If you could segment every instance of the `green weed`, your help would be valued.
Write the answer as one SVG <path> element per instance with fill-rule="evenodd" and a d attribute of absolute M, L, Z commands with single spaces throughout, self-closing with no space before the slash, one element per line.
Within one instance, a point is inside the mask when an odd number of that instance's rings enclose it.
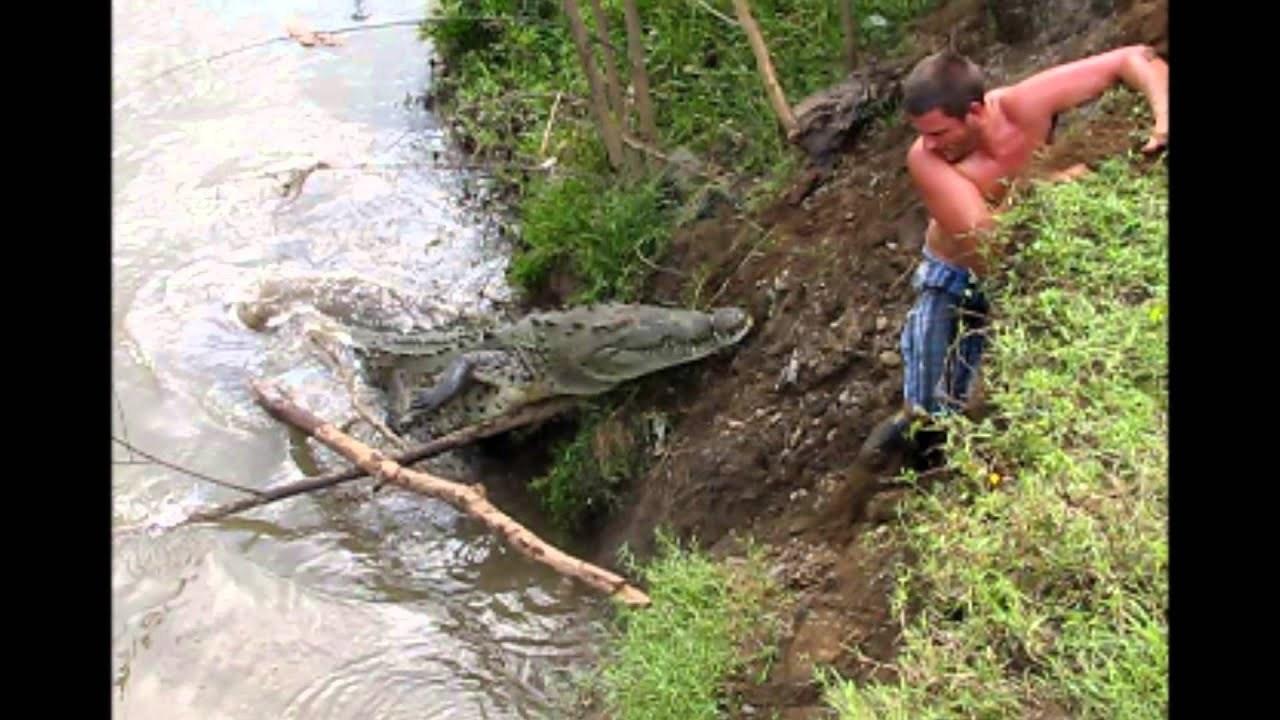
<path fill-rule="evenodd" d="M 615 184 L 606 182 L 598 176 L 568 176 L 556 180 L 536 182 L 524 203 L 523 229 L 524 249 L 512 260 L 511 275 L 514 282 L 529 290 L 538 290 L 554 270 L 569 270 L 579 286 L 569 302 L 588 302 L 608 300 L 628 301 L 636 299 L 655 257 L 664 252 L 669 236 L 669 222 L 673 207 L 664 195 L 662 182 L 657 178 Z"/>
<path fill-rule="evenodd" d="M 742 650 L 754 638 L 764 638 L 762 645 L 772 647 L 777 624 L 768 611 L 777 590 L 768 579 L 760 553 L 749 553 L 745 562 L 733 565 L 719 564 L 700 552 L 681 546 L 666 533 L 658 532 L 659 554 L 640 570 L 653 602 L 648 609 L 623 611 L 612 646 L 614 652 L 601 673 L 605 699 L 616 720 L 712 720 L 722 717 L 726 699 L 721 691 L 726 680 L 743 670 L 749 656 Z"/>
<path fill-rule="evenodd" d="M 591 522 L 607 515 L 615 508 L 624 483 L 643 472 L 645 458 L 643 429 L 611 410 L 607 400 L 602 400 L 587 408 L 573 438 L 557 447 L 554 452 L 554 460 L 546 473 L 534 479 L 530 486 L 558 531 L 571 535 L 579 532 Z"/>

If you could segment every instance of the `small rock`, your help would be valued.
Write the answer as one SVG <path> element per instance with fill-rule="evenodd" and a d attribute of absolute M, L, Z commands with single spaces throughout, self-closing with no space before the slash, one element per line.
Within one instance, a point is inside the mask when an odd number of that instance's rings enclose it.
<path fill-rule="evenodd" d="M 884 316 L 878 316 L 875 321 L 875 327 L 878 332 L 882 332 L 888 327 L 889 323 L 888 319 Z"/>
<path fill-rule="evenodd" d="M 879 358 L 880 362 L 887 367 L 898 367 L 901 363 L 901 359 L 897 352 L 890 351 L 887 351 L 880 353 Z"/>
<path fill-rule="evenodd" d="M 796 383 L 798 377 L 799 365 L 798 349 L 793 351 L 788 362 L 783 368 L 775 385 L 775 389 L 779 389 Z"/>
<path fill-rule="evenodd" d="M 896 250 L 898 247 L 898 243 L 893 241 L 889 241 L 886 245 L 889 250 Z"/>
<path fill-rule="evenodd" d="M 743 714 L 748 715 L 752 715 L 756 713 L 756 708 L 749 704 L 744 704 L 741 709 Z"/>
<path fill-rule="evenodd" d="M 849 212 L 845 214 L 844 218 L 847 222 L 851 222 L 855 219 L 855 215 L 853 212 Z"/>
<path fill-rule="evenodd" d="M 784 271 L 774 279 L 773 287 L 776 291 L 784 292 L 790 288 L 788 275 L 789 275 L 788 271 L 785 268 Z"/>

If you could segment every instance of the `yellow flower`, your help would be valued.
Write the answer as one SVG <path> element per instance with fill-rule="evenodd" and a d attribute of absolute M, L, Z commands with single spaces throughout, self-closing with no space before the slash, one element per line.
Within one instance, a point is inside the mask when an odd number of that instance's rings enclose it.
<path fill-rule="evenodd" d="M 1002 477 L 997 473 L 993 472 L 988 475 L 988 481 L 991 486 L 994 487 L 998 486 L 1002 481 Z"/>

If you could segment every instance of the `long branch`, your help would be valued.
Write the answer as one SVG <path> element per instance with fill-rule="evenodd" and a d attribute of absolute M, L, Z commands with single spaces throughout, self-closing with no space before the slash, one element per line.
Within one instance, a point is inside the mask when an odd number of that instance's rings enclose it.
<path fill-rule="evenodd" d="M 409 465 L 508 430 L 542 421 L 564 412 L 574 406 L 571 399 L 557 399 L 524 408 L 516 412 L 457 430 L 392 458 L 399 465 Z M 257 496 L 225 504 L 191 514 L 181 524 L 207 522 L 299 495 L 324 489 L 366 477 L 370 474 L 359 466 L 307 479 L 283 483 L 263 490 Z"/>
<path fill-rule="evenodd" d="M 641 138 L 650 143 L 658 143 L 658 135 L 652 107 L 647 72 L 645 66 L 645 56 L 643 44 L 643 31 L 634 0 L 624 0 L 624 16 L 626 29 L 631 79 L 635 94 L 636 109 L 639 116 L 639 127 Z"/>
<path fill-rule="evenodd" d="M 601 46 L 605 71 L 606 93 L 613 113 L 621 129 L 625 130 L 628 125 L 628 109 L 624 103 L 623 94 L 624 89 L 617 68 L 617 63 L 613 47 L 610 41 L 610 35 L 606 16 L 599 0 L 590 0 L 596 27 L 597 38 Z"/>
<path fill-rule="evenodd" d="M 732 0 L 740 22 L 745 32 L 754 55 L 770 102 L 777 116 L 788 136 L 795 130 L 797 123 L 780 84 L 770 58 L 768 50 L 758 25 L 751 13 L 747 0 Z"/>
<path fill-rule="evenodd" d="M 574 557 L 545 542 L 489 502 L 482 486 L 461 484 L 423 472 L 408 469 L 351 437 L 292 402 L 282 390 L 263 383 L 253 382 L 254 397 L 275 417 L 303 430 L 370 473 L 409 490 L 445 501 L 482 523 L 519 552 L 565 576 L 574 578 L 629 605 L 646 606 L 650 604 L 650 597 L 618 575 Z"/>
<path fill-rule="evenodd" d="M 598 125 L 611 167 L 615 170 L 621 169 L 625 162 L 620 135 L 621 131 L 614 116 L 610 113 L 599 73 L 596 67 L 577 0 L 562 0 L 564 11 L 569 21 L 572 38 L 591 93 L 591 105 L 596 116 Z"/>

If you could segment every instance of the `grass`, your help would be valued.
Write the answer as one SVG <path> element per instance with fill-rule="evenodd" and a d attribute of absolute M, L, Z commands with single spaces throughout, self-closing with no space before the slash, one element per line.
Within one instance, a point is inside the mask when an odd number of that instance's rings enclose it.
<path fill-rule="evenodd" d="M 777 590 L 768 579 L 758 549 L 749 550 L 745 562 L 733 565 L 717 563 L 701 552 L 680 545 L 661 531 L 658 535 L 659 554 L 640 571 L 654 603 L 647 609 L 622 611 L 611 646 L 612 653 L 599 678 L 604 698 L 614 720 L 711 720 L 722 717 L 727 699 L 723 691 L 727 679 L 741 673 L 754 654 L 748 648 L 755 646 L 771 648 L 777 626 L 769 612 Z"/>
<path fill-rule="evenodd" d="M 552 271 L 567 270 L 579 287 L 571 301 L 634 298 L 637 279 L 651 270 L 646 260 L 663 251 L 677 216 L 655 177 L 625 178 L 610 172 L 589 111 L 589 93 L 558 0 L 440 0 L 434 21 L 423 25 L 423 32 L 452 69 L 434 81 L 449 115 L 476 156 L 494 161 L 497 176 L 516 193 L 523 226 L 522 247 L 513 258 L 511 280 L 518 287 L 533 291 L 543 287 Z M 734 14 L 729 0 L 638 0 L 638 11 L 645 30 L 646 61 L 662 149 L 687 148 L 699 157 L 731 168 L 733 174 L 772 188 L 795 167 L 798 152 L 786 143 L 769 105 L 748 44 Z M 836 0 L 753 0 L 752 7 L 789 100 L 794 103 L 842 78 L 841 32 Z M 857 0 L 863 54 L 890 55 L 901 47 L 906 21 L 933 6 L 937 0 Z M 621 0 L 602 0 L 613 44 L 625 58 L 626 39 Z M 551 173 L 527 170 L 554 156 L 559 171 Z M 594 29 L 589 2 L 580 2 L 588 26 Z M 547 122 L 560 97 L 554 124 Z"/>
<path fill-rule="evenodd" d="M 656 178 L 608 183 L 599 176 L 571 176 L 560 181 L 534 184 L 524 204 L 523 227 L 523 250 L 512 261 L 511 277 L 519 286 L 531 291 L 541 290 L 553 269 L 568 268 L 578 280 L 578 288 L 569 299 L 572 303 L 586 303 L 605 300 L 634 301 L 653 261 L 666 247 L 672 204 L 664 199 L 662 183 Z"/>
<path fill-rule="evenodd" d="M 601 398 L 586 409 L 573 437 L 555 448 L 553 461 L 547 472 L 533 480 L 529 485 L 557 530 L 566 535 L 579 534 L 593 522 L 605 516 L 615 509 L 620 497 L 619 490 L 626 481 L 643 471 L 645 458 L 645 429 L 642 424 L 643 418 L 635 419 L 617 412 L 622 403 L 615 406 L 610 398 Z"/>
<path fill-rule="evenodd" d="M 904 509 L 900 535 L 919 560 L 900 572 L 894 605 L 905 628 L 897 683 L 859 685 L 825 675 L 826 698 L 844 720 L 879 718 L 1005 718 L 1053 708 L 1072 718 L 1154 718 L 1167 716 L 1168 625 L 1167 464 L 1167 179 L 1162 170 L 1115 158 L 1088 177 L 1070 184 L 1036 186 L 1006 218 L 1005 239 L 1025 243 L 1004 279 L 989 291 L 998 316 L 992 344 L 984 363 L 988 397 L 996 411 L 982 421 L 948 418 L 951 480 L 918 496 Z"/>

